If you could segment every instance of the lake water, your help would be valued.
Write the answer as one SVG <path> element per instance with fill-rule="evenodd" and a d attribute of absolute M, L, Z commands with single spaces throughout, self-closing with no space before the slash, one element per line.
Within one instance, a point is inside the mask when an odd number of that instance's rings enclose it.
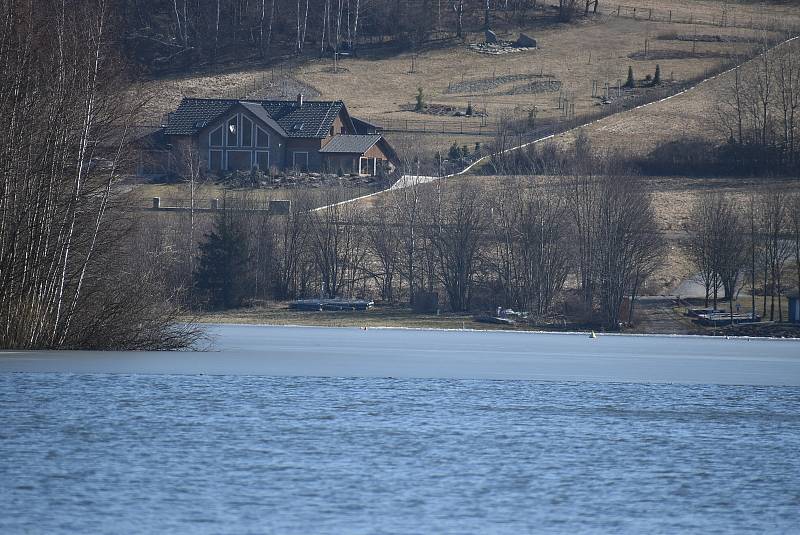
<path fill-rule="evenodd" d="M 661 380 L 680 369 L 692 339 L 601 337 L 593 350 L 607 371 L 594 380 L 515 380 L 505 377 L 515 366 L 525 378 L 540 366 L 549 377 L 572 374 L 585 357 L 557 357 L 565 362 L 560 368 L 547 359 L 582 348 L 587 337 L 512 335 L 487 341 L 500 355 L 506 345 L 511 356 L 493 366 L 494 354 L 486 353 L 483 367 L 474 362 L 484 334 L 470 333 L 464 348 L 467 370 L 450 372 L 474 377 L 436 377 L 461 361 L 445 352 L 436 366 L 419 364 L 421 347 L 442 342 L 442 332 L 219 328 L 216 353 L 159 354 L 124 355 L 64 354 L 57 360 L 49 353 L 0 353 L 0 533 L 506 533 L 551 532 L 706 533 L 749 532 L 796 533 L 800 520 L 800 378 L 795 377 L 798 346 L 790 342 L 753 343 L 752 359 L 765 373 L 752 375 L 746 352 L 717 340 L 695 339 L 697 374 L 721 374 L 723 384 L 669 384 Z M 383 377 L 373 355 L 362 355 L 365 377 L 337 377 L 332 363 L 339 351 L 350 355 L 345 366 L 357 366 L 360 336 L 386 343 L 385 365 L 397 378 Z M 629 372 L 649 380 L 611 381 L 638 357 L 651 363 Z M 332 337 L 351 343 L 349 351 L 316 344 Z M 393 348 L 405 340 L 410 360 L 399 364 Z M 682 348 L 671 358 L 664 347 L 674 342 Z M 501 369 L 504 380 L 491 380 L 492 369 Z M 517 348 L 518 343 L 529 347 L 527 360 Z M 451 345 L 467 333 L 452 333 Z"/>

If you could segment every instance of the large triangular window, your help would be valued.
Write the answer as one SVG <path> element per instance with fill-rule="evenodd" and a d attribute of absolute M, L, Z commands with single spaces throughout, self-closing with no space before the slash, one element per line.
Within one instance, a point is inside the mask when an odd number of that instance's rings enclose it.
<path fill-rule="evenodd" d="M 251 120 L 242 114 L 241 119 L 241 145 L 244 147 L 252 147 L 252 130 L 253 124 Z"/>
<path fill-rule="evenodd" d="M 234 147 L 238 145 L 238 116 L 234 116 L 228 120 L 227 125 L 227 141 L 226 145 L 230 147 Z"/>
<path fill-rule="evenodd" d="M 223 127 L 219 127 L 212 131 L 209 135 L 209 145 L 213 147 L 219 147 L 223 146 Z"/>
<path fill-rule="evenodd" d="M 256 129 L 256 146 L 259 148 L 269 148 L 269 135 L 267 131 L 257 126 Z"/>

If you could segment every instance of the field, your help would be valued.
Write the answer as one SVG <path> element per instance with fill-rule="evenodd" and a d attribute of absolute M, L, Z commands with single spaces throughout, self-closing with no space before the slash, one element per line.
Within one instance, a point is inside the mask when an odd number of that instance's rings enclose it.
<path fill-rule="evenodd" d="M 364 47 L 358 57 L 341 59 L 335 71 L 332 58 L 300 57 L 276 68 L 250 67 L 236 71 L 174 77 L 151 81 L 146 87 L 156 95 L 151 104 L 150 122 L 156 122 L 184 97 L 293 97 L 293 92 L 304 91 L 315 98 L 345 100 L 352 114 L 398 129 L 422 130 L 428 132 L 420 137 L 428 149 L 444 151 L 455 141 L 460 145 L 491 141 L 491 137 L 475 135 L 476 129 L 491 130 L 501 116 L 526 117 L 535 110 L 536 119 L 553 120 L 572 113 L 579 115 L 598 109 L 600 99 L 592 96 L 593 81 L 598 83 L 596 94 L 602 94 L 606 83 L 615 91 L 619 81 L 624 82 L 630 65 L 638 81 L 653 73 L 659 63 L 664 81 L 679 81 L 701 77 L 732 57 L 748 53 L 764 33 L 755 29 L 643 20 L 609 14 L 617 5 L 601 3 L 601 15 L 587 19 L 579 18 L 568 24 L 555 23 L 552 18 L 536 19 L 524 27 L 499 33 L 500 39 L 514 40 L 521 31 L 537 39 L 538 49 L 496 56 L 477 53 L 468 49 L 466 43 L 483 40 L 482 34 L 467 34 L 464 44 L 451 38 L 432 43 L 414 53 Z M 745 3 L 733 5 L 729 2 L 690 2 L 674 0 L 667 2 L 626 2 L 627 6 L 656 7 L 661 10 L 675 9 L 675 21 L 680 13 L 697 13 L 695 20 L 735 9 L 740 21 L 755 16 L 754 26 L 776 20 L 791 22 L 799 10 L 782 5 L 764 7 Z M 411 111 L 419 87 L 423 90 L 425 101 L 436 114 Z M 486 117 L 474 118 L 453 117 L 455 111 L 465 111 L 469 106 Z M 722 37 L 723 41 L 688 41 L 685 37 L 696 35 Z M 469 133 L 464 135 L 449 133 L 460 130 L 462 123 Z M 392 132 L 388 136 L 391 141 L 402 135 Z M 441 109 L 452 110 L 441 116 Z M 562 104 L 567 98 L 568 110 Z"/>
<path fill-rule="evenodd" d="M 609 116 L 584 128 L 591 139 L 594 148 L 603 152 L 611 152 L 620 151 L 636 155 L 646 155 L 659 145 L 673 141 L 700 138 L 720 142 L 725 140 L 724 131 L 718 126 L 716 104 L 718 91 L 732 83 L 733 73 L 727 73 L 701 84 L 695 88 L 664 101 L 652 103 L 644 107 Z M 575 138 L 577 131 L 571 131 L 556 137 L 556 141 L 563 146 L 569 145 Z M 783 46 L 800 55 L 800 39 Z"/>
<path fill-rule="evenodd" d="M 368 327 L 399 326 L 415 328 L 459 329 L 466 328 L 488 330 L 508 330 L 507 326 L 478 323 L 474 322 L 471 314 L 444 313 L 440 315 L 430 314 L 416 314 L 409 309 L 397 306 L 378 306 L 368 312 L 307 312 L 290 310 L 285 303 L 266 303 L 259 306 L 207 314 L 198 319 L 202 322 L 222 323 L 322 326 L 333 327 Z"/>
<path fill-rule="evenodd" d="M 672 10 L 674 20 L 692 20 L 708 25 L 746 25 L 756 27 L 790 27 L 800 23 L 800 14 L 797 9 L 797 2 L 790 0 L 781 0 L 766 2 L 755 0 L 628 0 L 624 2 L 605 2 L 601 12 L 615 13 L 618 6 L 622 5 L 622 13 L 630 17 L 632 8 L 637 8 L 640 18 L 647 17 L 651 9 L 655 18 L 663 18 Z"/>
<path fill-rule="evenodd" d="M 389 58 L 363 57 L 342 62 L 343 69 L 337 74 L 333 74 L 328 61 L 313 61 L 299 68 L 295 74 L 297 78 L 321 90 L 322 97 L 345 99 L 353 113 L 380 122 L 388 120 L 421 120 L 425 115 L 404 110 L 413 103 L 415 94 L 420 86 L 427 96 L 426 103 L 465 110 L 470 102 L 476 110 L 485 111 L 490 119 L 509 112 L 530 110 L 536 105 L 541 118 L 560 116 L 558 101 L 561 91 L 553 90 L 536 93 L 504 94 L 516 91 L 529 80 L 514 77 L 531 76 L 530 80 L 548 79 L 559 82 L 564 94 L 574 94 L 575 113 L 580 114 L 593 108 L 599 102 L 591 96 L 592 79 L 615 86 L 620 78 L 624 84 L 629 64 L 640 79 L 655 70 L 656 60 L 630 59 L 629 55 L 644 51 L 646 40 L 651 54 L 654 49 L 680 57 L 691 52 L 694 43 L 670 40 L 656 41 L 658 34 L 685 32 L 684 25 L 645 22 L 613 17 L 602 17 L 596 20 L 580 21 L 572 24 L 525 28 L 523 32 L 535 35 L 540 47 L 532 51 L 496 56 L 475 53 L 460 45 L 421 53 L 416 57 L 414 73 L 410 71 L 411 53 Z M 697 57 L 658 60 L 665 78 L 679 80 L 694 78 L 719 63 L 722 58 L 747 51 L 751 45 L 746 42 L 722 43 L 696 43 Z M 713 33 L 757 38 L 757 32 L 726 28 Z M 500 35 L 500 39 L 515 39 L 516 33 Z M 442 117 L 430 117 L 431 121 L 441 121 Z"/>

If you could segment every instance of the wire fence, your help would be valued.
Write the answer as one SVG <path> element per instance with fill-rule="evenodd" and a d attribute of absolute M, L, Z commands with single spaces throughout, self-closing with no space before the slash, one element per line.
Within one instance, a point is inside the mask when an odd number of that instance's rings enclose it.
<path fill-rule="evenodd" d="M 598 10 L 602 13 L 608 15 L 646 21 L 701 25 L 725 28 L 735 28 L 774 31 L 791 34 L 797 34 L 800 29 L 799 23 L 773 13 L 763 13 L 757 16 L 751 12 L 739 12 L 735 8 L 725 7 L 717 12 L 697 12 L 691 11 L 630 6 L 619 4 L 617 6 Z"/>
<path fill-rule="evenodd" d="M 445 120 L 393 119 L 370 117 L 367 120 L 385 132 L 421 133 L 430 134 L 442 134 L 488 136 L 494 136 L 497 130 L 497 121 L 488 119 L 484 117 L 478 119 L 466 118 L 453 118 Z"/>

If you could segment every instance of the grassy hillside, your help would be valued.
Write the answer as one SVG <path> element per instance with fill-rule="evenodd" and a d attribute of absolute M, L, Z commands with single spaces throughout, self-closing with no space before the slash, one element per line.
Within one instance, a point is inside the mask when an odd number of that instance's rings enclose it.
<path fill-rule="evenodd" d="M 639 81 L 660 65 L 663 80 L 681 81 L 702 76 L 733 56 L 747 53 L 765 33 L 751 29 L 644 20 L 612 15 L 614 4 L 601 2 L 601 15 L 564 24 L 547 17 L 518 29 L 500 32 L 500 39 L 514 40 L 521 31 L 538 39 L 538 49 L 497 56 L 475 53 L 466 44 L 483 40 L 482 34 L 467 34 L 464 42 L 451 39 L 429 43 L 415 53 L 384 47 L 363 47 L 358 57 L 340 59 L 335 71 L 332 58 L 300 57 L 279 67 L 249 67 L 233 72 L 176 76 L 147 83 L 154 96 L 149 114 L 153 123 L 176 106 L 182 97 L 290 97 L 301 91 L 316 98 L 345 100 L 352 113 L 384 124 L 388 122 L 427 121 L 426 130 L 452 130 L 462 123 L 491 125 L 502 115 L 525 117 L 535 108 L 538 119 L 556 119 L 565 113 L 558 105 L 561 97 L 569 97 L 577 116 L 602 107 L 600 99 L 592 96 L 593 81 L 598 81 L 600 94 L 606 82 L 613 87 L 626 78 L 629 65 Z M 736 5 L 736 12 L 742 17 L 774 17 L 789 20 L 800 13 L 800 9 L 782 4 L 765 8 L 745 3 Z M 463 118 L 411 111 L 418 88 L 423 88 L 426 103 L 437 109 L 465 110 L 470 103 L 476 112 L 486 112 L 486 118 Z M 709 15 L 730 8 L 731 2 L 691 2 L 673 0 L 657 3 L 659 8 Z M 443 151 L 454 142 L 471 145 L 487 137 L 435 133 L 424 135 L 424 143 Z M 697 35 L 721 39 L 691 42 L 687 37 Z M 630 6 L 648 7 L 648 2 L 626 2 Z"/>
<path fill-rule="evenodd" d="M 660 145 L 674 141 L 690 138 L 698 138 L 721 142 L 725 140 L 724 132 L 719 128 L 717 120 L 717 110 L 718 94 L 722 88 L 731 86 L 734 73 L 727 73 L 706 82 L 691 90 L 662 102 L 657 102 L 644 107 L 607 117 L 588 126 L 584 129 L 591 138 L 593 147 L 602 151 L 621 151 L 644 156 Z M 565 147 L 574 141 L 578 131 L 570 131 L 557 137 L 556 142 Z M 783 46 L 795 54 L 800 54 L 800 39 Z"/>

